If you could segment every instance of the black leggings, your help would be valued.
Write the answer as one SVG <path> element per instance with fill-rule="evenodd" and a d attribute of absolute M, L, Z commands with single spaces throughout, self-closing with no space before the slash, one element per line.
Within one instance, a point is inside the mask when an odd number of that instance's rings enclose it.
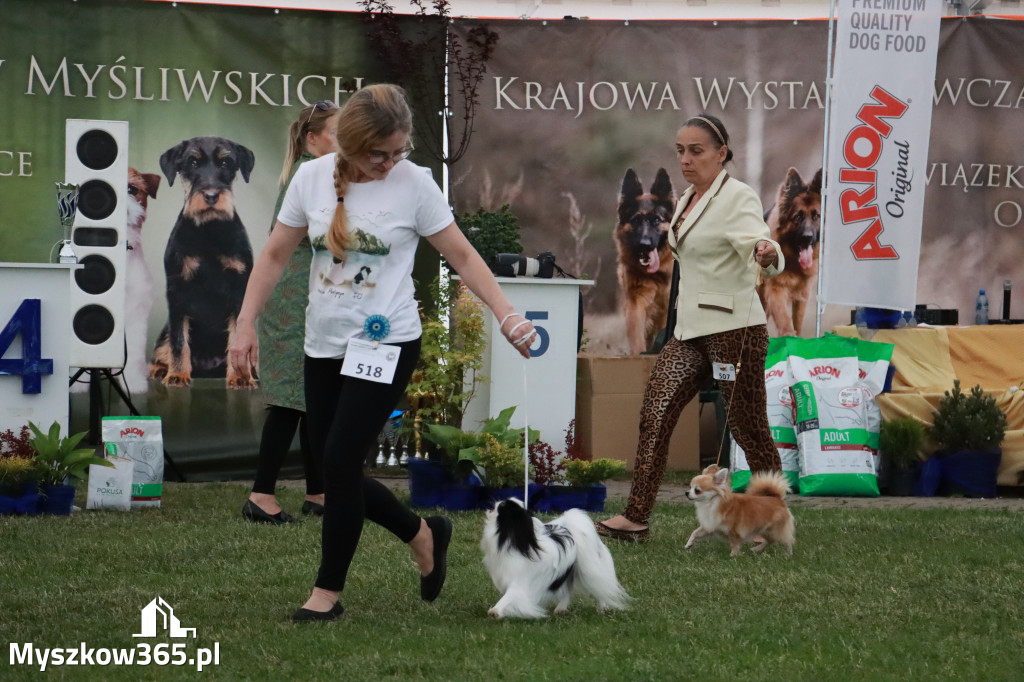
<path fill-rule="evenodd" d="M 396 344 L 402 349 L 392 384 L 384 384 L 340 375 L 342 359 L 305 358 L 305 389 L 309 438 L 313 453 L 323 453 L 325 488 L 325 510 L 321 538 L 322 558 L 315 586 L 329 591 L 342 591 L 366 518 L 385 528 L 405 543 L 410 542 L 420 530 L 421 518 L 399 501 L 387 487 L 374 479 L 363 475 L 364 461 L 391 413 L 403 395 L 419 356 L 420 339 Z"/>
<path fill-rule="evenodd" d="M 273 495 L 281 466 L 289 451 L 297 428 L 298 430 L 306 483 L 306 496 L 321 495 L 324 489 L 321 458 L 312 456 L 306 425 L 305 412 L 277 405 L 268 405 L 266 419 L 262 430 L 256 475 L 252 492 Z"/>

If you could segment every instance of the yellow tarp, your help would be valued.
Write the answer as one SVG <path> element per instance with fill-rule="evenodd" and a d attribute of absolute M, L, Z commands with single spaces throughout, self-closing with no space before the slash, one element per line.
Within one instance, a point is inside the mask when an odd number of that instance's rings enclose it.
<path fill-rule="evenodd" d="M 895 370 L 892 393 L 876 396 L 884 420 L 900 416 L 913 416 L 931 426 L 932 415 L 945 391 L 952 389 L 954 379 L 959 379 L 963 390 L 979 385 L 996 398 L 996 403 L 1007 415 L 1007 429 L 1002 447 L 1003 454 L 997 481 L 999 485 L 1010 486 L 1024 485 L 1024 325 L 994 325 L 969 327 L 919 327 L 890 330 L 860 330 L 853 326 L 836 327 L 833 332 L 839 335 L 869 340 L 894 344 L 893 363 Z"/>

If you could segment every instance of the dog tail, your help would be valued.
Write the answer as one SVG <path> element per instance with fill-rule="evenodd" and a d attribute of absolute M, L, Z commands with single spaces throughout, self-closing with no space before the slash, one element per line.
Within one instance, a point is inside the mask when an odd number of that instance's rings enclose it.
<path fill-rule="evenodd" d="M 593 521 L 580 509 L 570 509 L 559 520 L 570 532 L 576 543 L 577 557 L 572 580 L 574 588 L 593 596 L 598 603 L 598 610 L 621 610 L 626 608 L 631 599 L 617 579 L 613 559 L 610 552 L 598 535 Z"/>
<path fill-rule="evenodd" d="M 747 495 L 775 497 L 782 499 L 790 492 L 790 487 L 783 473 L 779 471 L 773 471 L 771 472 L 758 472 L 753 474 L 746 490 Z"/>

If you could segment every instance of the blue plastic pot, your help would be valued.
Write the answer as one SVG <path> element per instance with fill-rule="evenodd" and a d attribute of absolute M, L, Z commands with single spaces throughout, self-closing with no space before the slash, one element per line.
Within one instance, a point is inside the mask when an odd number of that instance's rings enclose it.
<path fill-rule="evenodd" d="M 446 510 L 459 511 L 476 509 L 480 507 L 481 486 L 468 484 L 451 483 L 446 485 L 441 495 L 439 506 Z"/>
<path fill-rule="evenodd" d="M 548 486 L 546 493 L 550 511 L 565 511 L 574 508 L 587 510 L 589 489 L 585 487 L 565 486 Z"/>
<path fill-rule="evenodd" d="M 410 499 L 410 504 L 415 507 L 436 507 L 441 505 L 446 487 L 453 482 L 451 475 L 440 462 L 424 459 L 410 458 L 408 464 Z"/>
<path fill-rule="evenodd" d="M 39 504 L 39 510 L 41 514 L 60 515 L 69 515 L 72 510 L 75 494 L 75 487 L 72 485 L 46 485 L 42 487 L 42 498 Z"/>
<path fill-rule="evenodd" d="M 607 494 L 607 489 L 605 485 L 601 484 L 595 484 L 588 489 L 587 494 L 587 500 L 585 510 L 589 512 L 603 512 Z"/>
<path fill-rule="evenodd" d="M 940 457 L 941 473 L 938 492 L 943 495 L 962 494 L 968 497 L 993 498 L 997 496 L 997 478 L 1001 457 L 1001 448 L 993 451 L 958 451 Z"/>

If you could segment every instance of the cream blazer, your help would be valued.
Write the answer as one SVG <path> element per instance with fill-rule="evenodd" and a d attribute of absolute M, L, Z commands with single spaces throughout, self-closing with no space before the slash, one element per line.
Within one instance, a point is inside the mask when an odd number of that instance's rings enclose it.
<path fill-rule="evenodd" d="M 678 218 L 695 192 L 693 185 L 686 189 L 678 201 L 669 236 L 669 243 L 680 266 L 680 279 L 677 300 L 677 320 L 673 335 L 680 341 L 745 327 L 766 324 L 766 316 L 755 289 L 762 279 L 773 277 L 784 269 L 785 261 L 779 244 L 770 238 L 770 231 L 763 218 L 763 208 L 759 198 L 752 188 L 730 176 L 724 169 L 684 220 Z M 778 256 L 777 265 L 762 269 L 754 259 L 755 246 L 762 239 L 773 244 Z"/>

